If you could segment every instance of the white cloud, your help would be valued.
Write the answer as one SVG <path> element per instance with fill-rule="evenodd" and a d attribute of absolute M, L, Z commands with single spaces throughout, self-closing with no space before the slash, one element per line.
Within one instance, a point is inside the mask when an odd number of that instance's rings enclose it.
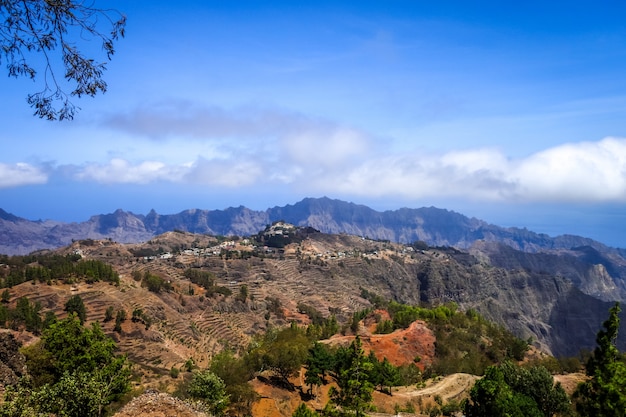
<path fill-rule="evenodd" d="M 79 169 L 75 176 L 80 180 L 85 180 L 108 184 L 119 183 L 124 183 L 145 184 L 157 181 L 164 181 L 179 182 L 189 167 L 179 166 L 169 166 L 162 162 L 154 161 L 145 161 L 134 165 L 124 159 L 116 158 L 111 160 L 106 164 L 91 164 Z"/>
<path fill-rule="evenodd" d="M 551 200 L 596 201 L 601 200 L 626 201 L 626 139 L 606 138 L 598 142 L 586 142 L 574 144 L 566 144 L 537 153 L 524 160 L 513 170 L 513 174 L 520 179 L 521 192 L 537 200 Z"/>
<path fill-rule="evenodd" d="M 241 161 L 220 159 L 208 160 L 200 157 L 195 162 L 176 165 L 169 165 L 163 162 L 155 161 L 146 161 L 134 164 L 126 160 L 119 158 L 112 159 L 107 164 L 92 164 L 82 167 L 73 167 L 71 171 L 76 179 L 106 184 L 126 183 L 137 184 L 146 184 L 162 182 L 180 183 L 229 187 L 233 188 L 252 184 L 263 176 L 263 171 L 260 164 L 250 161 Z"/>
<path fill-rule="evenodd" d="M 0 163 L 0 188 L 7 188 L 35 184 L 42 184 L 47 182 L 48 176 L 46 172 L 41 168 L 25 163 L 8 164 Z"/>
<path fill-rule="evenodd" d="M 129 183 L 144 184 L 165 182 L 234 189 L 253 186 L 288 187 L 301 194 L 321 194 L 382 197 L 400 196 L 411 199 L 436 198 L 458 198 L 482 201 L 589 202 L 626 202 L 626 139 L 609 137 L 599 141 L 568 143 L 545 149 L 521 158 L 511 158 L 499 149 L 483 148 L 460 150 L 443 153 L 427 153 L 411 150 L 394 151 L 388 140 L 379 140 L 355 128 L 286 111 L 251 107 L 229 110 L 196 106 L 183 102 L 170 102 L 165 105 L 139 109 L 126 115 L 110 117 L 107 123 L 134 136 L 159 138 L 161 143 L 147 142 L 150 154 L 142 148 L 131 155 L 120 155 L 103 164 L 92 164 L 76 168 L 75 178 L 103 183 Z M 141 152 L 149 156 L 142 163 Z"/>
<path fill-rule="evenodd" d="M 412 155 L 388 156 L 368 161 L 350 171 L 344 177 L 336 178 L 333 182 L 329 176 L 316 184 L 321 188 L 323 183 L 334 184 L 337 190 L 344 193 L 372 196 L 402 196 L 410 198 L 437 197 L 457 197 L 492 200 L 501 198 L 501 194 L 510 188 L 511 184 L 502 179 L 502 157 L 490 150 L 485 151 L 473 151 L 466 153 L 457 152 L 443 155 Z M 491 155 L 498 155 L 491 166 L 482 163 Z"/>
<path fill-rule="evenodd" d="M 567 144 L 551 148 L 520 159 L 508 159 L 500 152 L 492 149 L 480 150 L 457 151 L 439 155 L 425 155 L 421 154 L 385 156 L 365 161 L 342 176 L 333 177 L 333 173 L 327 173 L 315 181 L 316 189 L 328 192 L 348 193 L 365 196 L 388 196 L 396 195 L 411 198 L 440 197 L 453 197 L 477 200 L 500 201 L 509 200 L 555 202 L 564 201 L 593 202 L 626 201 L 626 139 L 608 138 L 600 141 Z"/>
<path fill-rule="evenodd" d="M 566 201 L 593 202 L 626 201 L 626 139 L 608 138 L 600 141 L 565 144 L 538 152 L 525 158 L 509 159 L 502 152 L 492 149 L 457 151 L 441 154 L 375 154 L 370 151 L 368 140 L 356 131 L 337 128 L 320 132 L 307 132 L 284 139 L 284 149 L 277 148 L 275 153 L 233 152 L 226 158 L 205 158 L 201 156 L 191 163 L 174 164 L 158 161 L 148 161 L 133 163 L 121 158 L 112 159 L 107 164 L 92 164 L 79 169 L 76 178 L 104 183 L 128 183 L 145 184 L 157 182 L 181 183 L 232 188 L 261 185 L 289 186 L 302 192 L 357 195 L 364 196 L 401 196 L 407 198 L 449 197 L 491 201 Z M 46 180 L 40 170 L 23 165 L 20 173 L 30 174 L 31 181 Z M 14 167 L 11 175 L 5 173 L 2 177 L 21 178 Z"/>
<path fill-rule="evenodd" d="M 238 187 L 251 185 L 257 182 L 263 181 L 263 170 L 262 165 L 254 161 L 244 160 L 208 160 L 200 157 L 190 168 L 185 175 L 184 180 L 190 183 L 228 187 Z"/>

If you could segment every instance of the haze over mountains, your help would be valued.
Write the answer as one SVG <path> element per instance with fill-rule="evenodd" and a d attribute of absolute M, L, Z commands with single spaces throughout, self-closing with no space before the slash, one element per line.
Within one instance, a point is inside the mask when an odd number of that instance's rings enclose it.
<path fill-rule="evenodd" d="M 121 243 L 141 242 L 168 231 L 177 230 L 203 234 L 245 236 L 255 234 L 274 221 L 283 220 L 298 226 L 311 226 L 325 233 L 343 233 L 401 243 L 408 243 L 420 240 L 432 246 L 451 246 L 467 250 L 476 240 L 500 242 L 513 248 L 527 252 L 537 252 L 543 250 L 569 249 L 573 247 L 588 246 L 600 251 L 606 251 L 624 256 L 626 250 L 609 248 L 604 244 L 584 237 L 568 235 L 553 237 L 524 229 L 499 227 L 458 213 L 433 207 L 427 207 L 415 209 L 403 208 L 397 210 L 380 212 L 366 206 L 325 198 L 307 198 L 295 204 L 270 208 L 264 211 L 254 211 L 242 206 L 223 210 L 211 210 L 189 209 L 176 214 L 160 214 L 152 210 L 146 215 L 118 210 L 113 213 L 95 215 L 85 222 L 75 223 L 66 223 L 49 220 L 30 221 L 0 209 L 0 253 L 11 254 L 25 254 L 35 250 L 55 248 L 69 244 L 72 240 L 89 238 L 98 239 L 108 238 Z"/>

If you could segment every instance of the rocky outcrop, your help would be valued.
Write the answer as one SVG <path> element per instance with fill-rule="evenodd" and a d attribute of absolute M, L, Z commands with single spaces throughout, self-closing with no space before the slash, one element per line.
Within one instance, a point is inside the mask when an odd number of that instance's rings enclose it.
<path fill-rule="evenodd" d="M 143 394 L 134 398 L 119 411 L 113 417 L 161 417 L 166 416 L 189 417 L 208 417 L 208 414 L 200 410 L 198 406 L 184 401 L 171 395 L 153 390 L 149 390 Z"/>
<path fill-rule="evenodd" d="M 19 351 L 20 345 L 19 343 L 9 331 L 2 331 L 0 334 L 0 385 L 13 385 L 17 383 L 20 377 L 24 375 L 26 371 L 25 358 Z"/>

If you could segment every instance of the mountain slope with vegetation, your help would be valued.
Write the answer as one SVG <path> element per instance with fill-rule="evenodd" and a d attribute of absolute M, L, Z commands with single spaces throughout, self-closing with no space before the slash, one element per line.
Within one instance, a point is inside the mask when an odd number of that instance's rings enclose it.
<path fill-rule="evenodd" d="M 74 240 L 95 239 L 109 239 L 116 242 L 127 243 L 147 241 L 160 234 L 175 230 L 201 234 L 251 236 L 275 221 L 285 221 L 300 227 L 311 227 L 326 233 L 341 233 L 383 241 L 408 243 L 421 242 L 430 247 L 448 246 L 467 251 L 479 261 L 508 270 L 528 271 L 532 274 L 546 274 L 563 278 L 585 294 L 603 301 L 626 300 L 626 261 L 624 250 L 609 247 L 590 239 L 570 235 L 553 237 L 521 229 L 499 227 L 449 211 L 432 207 L 379 212 L 364 206 L 326 198 L 307 198 L 293 205 L 272 208 L 265 211 L 253 211 L 243 207 L 220 210 L 188 210 L 172 215 L 159 215 L 154 210 L 144 216 L 118 210 L 110 214 L 94 216 L 87 222 L 66 224 L 52 221 L 29 221 L 0 210 L 0 253 L 13 254 L 25 254 L 37 249 L 58 247 L 69 244 Z"/>
<path fill-rule="evenodd" d="M 307 319 L 306 306 L 313 306 L 317 316 L 328 317 L 332 314 L 345 322 L 353 312 L 372 306 L 372 301 L 363 295 L 374 294 L 380 299 L 415 305 L 436 305 L 453 301 L 463 310 L 474 309 L 488 319 L 505 326 L 524 339 L 532 338 L 539 347 L 556 355 L 575 355 L 579 349 L 593 347 L 595 332 L 611 304 L 584 293 L 562 273 L 507 264 L 486 251 L 474 254 L 449 248 L 403 245 L 346 235 L 328 235 L 309 229 L 298 229 L 298 236 L 289 234 L 274 226 L 259 235 L 259 239 L 284 239 L 282 247 L 259 246 L 252 238 L 222 238 L 178 232 L 167 233 L 142 244 L 120 244 L 110 241 L 82 240 L 56 253 L 111 264 L 120 278 L 119 287 L 99 281 L 66 284 L 50 276 L 38 276 L 36 268 L 27 273 L 45 283 L 56 283 L 60 286 L 20 285 L 9 290 L 13 301 L 22 296 L 39 300 L 43 305 L 64 304 L 72 294 L 100 300 L 87 309 L 88 320 L 104 320 L 108 306 L 115 311 L 125 307 L 129 319 L 137 307 L 139 320 L 121 323 L 132 332 L 151 321 L 155 323 L 174 312 L 186 315 L 180 319 L 183 328 L 172 331 L 187 340 L 186 345 L 205 346 L 209 353 L 221 343 L 245 344 L 250 335 L 271 325 Z M 11 271 L 18 258 L 23 263 L 36 262 L 36 257 L 4 258 L 0 277 L 4 287 L 16 282 Z M 206 340 L 196 330 L 220 329 L 222 341 Z M 177 342 L 175 335 L 172 342 L 180 352 L 193 348 Z M 508 258 L 521 257 L 523 253 L 512 251 Z M 146 331 L 156 331 L 152 324 Z"/>
<path fill-rule="evenodd" d="M 216 381 L 206 369 L 223 380 L 233 413 L 268 406 L 258 394 L 266 391 L 286 399 L 280 415 L 289 415 L 298 406 L 291 393 L 302 389 L 302 395 L 314 395 L 309 404 L 330 401 L 331 407 L 352 407 L 358 413 L 372 400 L 389 413 L 403 410 L 444 408 L 432 396 L 408 394 L 386 402 L 390 385 L 422 383 L 429 375 L 446 375 L 461 372 L 481 375 L 491 365 L 524 358 L 529 343 L 545 352 L 534 359 L 555 369 L 578 370 L 581 361 L 547 361 L 545 354 L 575 355 L 594 346 L 594 336 L 611 304 L 582 293 L 565 275 L 533 268 L 532 255 L 513 252 L 492 261 L 490 250 L 466 252 L 457 249 L 429 247 L 423 243 L 404 245 L 343 234 L 332 235 L 278 221 L 253 237 L 219 237 L 171 231 L 141 244 L 121 244 L 108 240 L 82 240 L 55 251 L 0 259 L 0 322 L 26 347 L 27 364 L 38 358 L 33 347 L 50 338 L 48 329 L 76 314 L 75 320 L 100 327 L 132 364 L 135 389 L 154 388 L 193 397 L 205 389 L 191 389 L 194 381 Z M 368 379 L 360 404 L 340 393 L 352 384 L 340 378 L 353 366 L 377 369 L 375 375 L 389 374 L 386 380 Z M 617 341 L 621 350 L 625 345 L 622 335 Z M 307 363 L 314 356 L 320 361 Z"/>

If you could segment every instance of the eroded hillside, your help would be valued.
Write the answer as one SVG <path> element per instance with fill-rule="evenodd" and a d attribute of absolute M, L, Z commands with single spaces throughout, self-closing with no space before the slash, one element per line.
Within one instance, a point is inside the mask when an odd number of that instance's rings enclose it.
<path fill-rule="evenodd" d="M 582 293 L 565 277 L 538 271 L 494 266 L 488 258 L 448 248 L 415 247 L 371 240 L 349 235 L 330 235 L 303 229 L 298 238 L 285 245 L 263 246 L 249 239 L 221 238 L 178 232 L 169 232 L 143 244 L 119 244 L 112 241 L 83 240 L 59 251 L 68 254 L 78 253 L 85 259 L 97 259 L 113 265 L 120 278 L 119 285 L 100 282 L 67 284 L 59 282 L 37 283 L 26 282 L 10 289 L 12 303 L 23 295 L 42 304 L 44 310 L 53 310 L 58 317 L 64 317 L 63 306 L 71 296 L 79 295 L 86 304 L 88 321 L 99 321 L 136 363 L 142 363 L 146 375 L 166 373 L 173 367 L 181 367 L 190 359 L 200 365 L 206 364 L 211 355 L 225 347 L 245 346 L 253 335 L 265 331 L 268 327 L 285 325 L 293 321 L 305 325 L 312 320 L 304 311 L 311 308 L 324 317 L 334 314 L 340 322 L 347 322 L 353 312 L 372 307 L 372 299 L 363 298 L 368 294 L 409 304 L 435 305 L 451 301 L 457 303 L 462 310 L 475 309 L 486 317 L 506 326 L 523 339 L 531 338 L 538 347 L 556 354 L 576 355 L 579 349 L 593 347 L 595 335 L 608 309 L 607 304 Z M 212 279 L 212 287 L 191 282 L 187 276 L 189 271 L 200 271 Z M 127 318 L 115 332 L 115 320 L 107 320 L 107 309 L 115 313 L 124 310 Z M 156 277 L 166 284 L 156 292 L 146 289 L 146 276 Z"/>

